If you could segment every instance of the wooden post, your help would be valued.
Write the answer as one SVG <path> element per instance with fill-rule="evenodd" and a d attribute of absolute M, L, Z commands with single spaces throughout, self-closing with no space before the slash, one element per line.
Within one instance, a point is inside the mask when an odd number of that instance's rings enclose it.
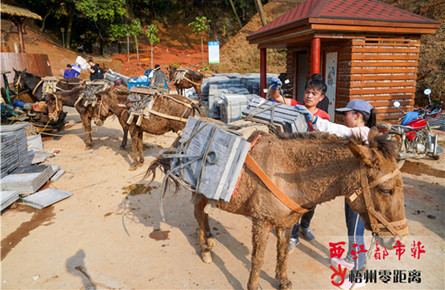
<path fill-rule="evenodd" d="M 266 88 L 266 74 L 267 70 L 266 63 L 267 56 L 266 55 L 266 48 L 261 48 L 260 51 L 260 95 L 263 99 L 264 98 L 266 97 L 266 93 L 264 93 L 264 89 Z"/>
<path fill-rule="evenodd" d="M 320 61 L 321 43 L 321 39 L 319 38 L 313 38 L 311 44 L 311 75 L 313 74 L 320 73 Z"/>
<path fill-rule="evenodd" d="M 19 51 L 20 53 L 24 53 L 25 52 L 25 48 L 24 43 L 22 31 L 22 22 L 20 18 L 18 18 L 16 22 L 16 23 L 18 30 L 19 47 Z"/>

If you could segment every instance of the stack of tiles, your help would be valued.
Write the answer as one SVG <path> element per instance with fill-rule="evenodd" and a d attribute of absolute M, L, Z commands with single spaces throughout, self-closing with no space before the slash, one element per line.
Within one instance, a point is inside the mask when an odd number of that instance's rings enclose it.
<path fill-rule="evenodd" d="M 2 178 L 14 170 L 18 167 L 19 162 L 16 143 L 16 139 L 14 133 L 9 132 L 0 134 L 1 140 L 1 176 Z"/>
<path fill-rule="evenodd" d="M 24 167 L 20 167 L 12 172 L 7 176 L 0 180 L 2 190 L 16 190 L 20 194 L 28 194 L 36 192 L 40 188 L 46 183 L 53 174 L 53 170 L 51 165 L 31 165 Z"/>
<path fill-rule="evenodd" d="M 259 96 L 251 94 L 231 94 L 227 93 L 222 95 L 221 99 L 220 110 L 221 120 L 225 123 L 229 123 L 237 121 L 242 119 L 243 115 L 242 116 L 242 111 L 247 108 L 249 101 L 255 98 L 260 98 Z"/>
<path fill-rule="evenodd" d="M 245 110 L 242 111 L 243 115 L 247 116 L 246 119 L 254 121 L 257 120 L 262 120 L 274 125 L 278 125 L 282 126 L 284 132 L 291 133 L 302 132 L 306 132 L 310 130 L 309 126 L 304 115 L 298 112 L 295 107 L 291 106 L 268 101 L 266 101 L 263 99 L 252 99 Z"/>
<path fill-rule="evenodd" d="M 23 199 L 24 204 L 25 204 L 37 209 L 41 209 L 46 207 L 55 203 L 71 196 L 73 194 L 70 192 L 64 191 L 56 189 L 52 189 L 48 188 L 48 189 L 43 190 L 24 198 Z"/>
<path fill-rule="evenodd" d="M 2 211 L 17 200 L 18 198 L 19 200 L 19 195 L 17 191 L 13 190 L 14 191 L 0 191 L 1 197 L 1 211 Z"/>
<path fill-rule="evenodd" d="M 188 184 L 210 199 L 219 200 L 229 202 L 246 157 L 250 144 L 243 138 L 222 129 L 219 124 L 212 122 L 198 120 L 192 117 L 189 117 L 178 147 L 188 142 L 184 152 L 180 152 L 191 158 L 174 158 L 172 165 L 172 169 L 182 164 L 193 161 L 183 169 L 176 169 L 173 173 Z M 200 181 L 197 181 L 201 171 L 202 158 L 196 158 L 196 156 L 202 156 L 208 146 L 208 159 L 204 166 Z M 213 130 L 213 140 L 210 138 Z M 196 133 L 190 141 L 190 137 Z"/>
<path fill-rule="evenodd" d="M 31 164 L 28 152 L 27 137 L 25 129 L 28 125 L 26 124 L 18 124 L 16 125 L 3 125 L 0 127 L 1 145 L 1 177 L 3 177 L 11 172 L 18 167 L 27 166 Z"/>

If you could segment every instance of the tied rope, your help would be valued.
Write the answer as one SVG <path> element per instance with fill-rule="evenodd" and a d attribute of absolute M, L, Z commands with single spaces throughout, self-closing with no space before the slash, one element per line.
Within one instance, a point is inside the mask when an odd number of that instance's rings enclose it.
<path fill-rule="evenodd" d="M 224 124 L 215 124 L 210 131 L 210 135 L 206 146 L 204 149 L 204 153 L 200 155 L 189 155 L 185 154 L 191 143 L 198 133 L 202 131 L 209 123 L 204 122 L 202 126 L 203 120 L 198 120 L 193 129 L 189 138 L 180 144 L 179 148 L 167 148 L 160 150 L 159 157 L 170 159 L 178 158 L 178 165 L 168 171 L 165 175 L 162 182 L 161 188 L 163 188 L 163 192 L 160 197 L 159 209 L 163 223 L 165 220 L 165 216 L 163 208 L 163 199 L 166 193 L 168 177 L 172 179 L 183 186 L 190 191 L 199 193 L 202 177 L 204 176 L 206 163 L 211 164 L 216 164 L 218 160 L 217 152 L 210 151 L 210 147 L 213 141 L 217 129 L 221 129 L 228 132 L 238 135 L 241 133 L 235 131 L 245 127 L 254 126 L 255 124 L 232 125 Z M 184 169 L 190 170 L 189 165 L 201 159 L 201 165 L 196 184 L 196 188 L 194 188 L 190 185 L 184 182 L 182 178 L 184 175 Z M 176 173 L 180 171 L 180 178 L 172 173 Z"/>
<path fill-rule="evenodd" d="M 218 161 L 218 156 L 216 152 L 210 151 L 210 147 L 214 138 L 217 127 L 213 126 L 210 131 L 210 135 L 207 143 L 204 149 L 204 153 L 200 155 L 189 155 L 185 154 L 195 136 L 205 128 L 209 124 L 203 124 L 201 127 L 202 121 L 198 120 L 193 129 L 190 137 L 177 148 L 167 148 L 160 151 L 160 158 L 179 158 L 179 164 L 167 172 L 163 179 L 162 184 L 163 192 L 160 197 L 160 203 L 159 208 L 162 221 L 165 222 L 165 216 L 163 208 L 163 199 L 165 195 L 167 187 L 167 181 L 169 177 L 178 182 L 189 190 L 194 191 L 199 193 L 200 189 L 201 180 L 205 172 L 205 163 L 214 164 Z M 196 183 L 196 187 L 195 189 L 191 186 L 183 182 L 181 178 L 173 175 L 173 173 L 180 172 L 180 177 L 184 176 L 184 168 L 187 168 L 191 164 L 199 160 L 201 160 L 200 167 Z M 209 157 L 213 154 L 213 158 Z M 172 153 L 165 153 L 167 152 L 174 152 Z"/>
<path fill-rule="evenodd" d="M 249 121 L 250 121 L 259 114 L 269 110 L 270 108 L 271 112 L 271 116 L 270 125 L 275 126 L 274 122 L 275 108 L 279 106 L 281 104 L 279 103 L 274 103 L 269 106 L 262 108 L 266 103 L 261 103 L 263 104 L 260 104 L 253 109 L 245 119 Z"/>

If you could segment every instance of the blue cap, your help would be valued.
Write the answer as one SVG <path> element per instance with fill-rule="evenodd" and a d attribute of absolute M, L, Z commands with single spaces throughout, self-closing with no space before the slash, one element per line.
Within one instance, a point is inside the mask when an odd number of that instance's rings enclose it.
<path fill-rule="evenodd" d="M 370 113 L 373 108 L 374 107 L 367 102 L 367 101 L 360 99 L 354 99 L 347 104 L 346 107 L 342 108 L 336 109 L 337 112 L 345 112 L 354 110 L 363 112 Z"/>

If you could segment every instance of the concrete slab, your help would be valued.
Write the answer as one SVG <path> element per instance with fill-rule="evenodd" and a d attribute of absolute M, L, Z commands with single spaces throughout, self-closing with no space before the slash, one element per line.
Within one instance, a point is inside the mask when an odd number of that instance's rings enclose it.
<path fill-rule="evenodd" d="M 44 208 L 53 204 L 69 197 L 73 195 L 71 192 L 63 191 L 61 190 L 48 188 L 48 189 L 43 190 L 24 198 L 23 199 L 24 204 L 28 205 L 34 208 L 40 209 Z"/>

